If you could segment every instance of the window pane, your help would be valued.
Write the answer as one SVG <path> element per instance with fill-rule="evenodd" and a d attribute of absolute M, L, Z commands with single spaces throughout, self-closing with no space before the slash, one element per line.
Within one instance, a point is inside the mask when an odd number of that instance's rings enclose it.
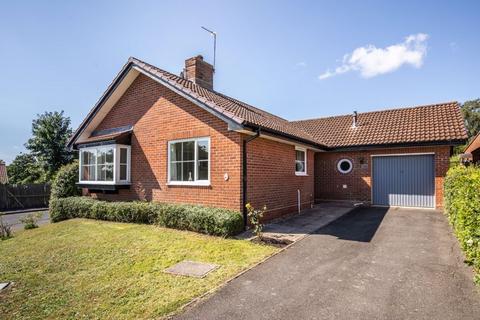
<path fill-rule="evenodd" d="M 182 181 L 194 181 L 195 177 L 194 166 L 195 162 L 193 161 L 189 162 L 183 162 L 182 165 L 183 172 L 182 173 Z"/>
<path fill-rule="evenodd" d="M 208 180 L 208 161 L 199 161 L 198 164 L 198 180 Z"/>
<path fill-rule="evenodd" d="M 296 160 L 303 161 L 305 161 L 305 152 L 303 151 L 296 150 Z"/>
<path fill-rule="evenodd" d="M 93 153 L 90 151 L 82 151 L 82 157 L 81 162 L 82 160 L 82 165 L 94 164 L 93 163 Z"/>
<path fill-rule="evenodd" d="M 182 143 L 172 143 L 170 147 L 170 160 L 173 161 L 180 161 L 182 160 L 181 155 L 181 149 Z"/>
<path fill-rule="evenodd" d="M 118 179 L 123 180 L 127 180 L 127 165 L 125 164 L 120 164 L 120 178 Z"/>
<path fill-rule="evenodd" d="M 120 148 L 120 163 L 125 164 L 127 163 L 127 150 L 129 149 L 125 148 Z"/>
<path fill-rule="evenodd" d="M 105 150 L 101 149 L 97 149 L 97 164 L 104 164 L 106 159 L 106 155 Z"/>
<path fill-rule="evenodd" d="M 105 166 L 106 181 L 113 181 L 114 170 L 113 165 L 109 165 Z"/>
<path fill-rule="evenodd" d="M 198 149 L 198 160 L 208 160 L 208 140 L 197 141 Z"/>
<path fill-rule="evenodd" d="M 114 153 L 113 149 L 107 149 L 106 152 L 106 163 L 113 164 Z"/>
<path fill-rule="evenodd" d="M 171 175 L 170 180 L 173 181 L 181 181 L 181 172 L 182 164 L 180 163 L 172 163 L 171 166 L 170 171 L 171 169 Z"/>
<path fill-rule="evenodd" d="M 302 161 L 296 161 L 296 172 L 305 172 L 305 163 Z"/>
<path fill-rule="evenodd" d="M 189 141 L 187 142 L 183 142 L 183 146 L 182 155 L 183 156 L 182 160 L 185 161 L 194 160 L 194 156 L 195 156 L 194 152 L 195 142 L 193 141 Z"/>
<path fill-rule="evenodd" d="M 94 172 L 95 166 L 82 166 L 82 180 L 85 181 L 94 181 L 95 179 L 95 170 Z"/>
<path fill-rule="evenodd" d="M 97 181 L 105 181 L 106 179 L 106 166 L 104 165 L 97 165 Z"/>

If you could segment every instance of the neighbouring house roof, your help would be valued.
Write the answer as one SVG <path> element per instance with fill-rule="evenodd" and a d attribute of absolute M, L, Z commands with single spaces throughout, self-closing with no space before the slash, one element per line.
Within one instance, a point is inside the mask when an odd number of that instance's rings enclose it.
<path fill-rule="evenodd" d="M 480 131 L 470 142 L 466 148 L 464 152 L 465 153 L 470 153 L 470 154 L 476 150 L 480 149 Z"/>
<path fill-rule="evenodd" d="M 318 140 L 331 148 L 340 148 L 344 147 L 404 144 L 443 142 L 462 143 L 467 137 L 463 117 L 457 102 L 443 103 L 405 108 L 361 113 L 358 113 L 356 126 L 353 128 L 353 115 L 346 115 L 291 122 L 312 135 Z"/>
<path fill-rule="evenodd" d="M 4 161 L 0 160 L 0 184 L 7 184 L 8 182 L 8 178 L 6 165 Z"/>
<path fill-rule="evenodd" d="M 94 136 L 94 119 L 99 114 L 106 115 L 101 109 L 115 93 L 116 88 L 121 87 L 122 80 L 129 85 L 139 73 L 146 75 L 185 97 L 194 103 L 229 123 L 234 130 L 255 130 L 259 129 L 263 132 L 274 134 L 308 144 L 325 150 L 355 146 L 430 143 L 448 143 L 455 144 L 462 143 L 467 137 L 458 103 L 454 102 L 400 109 L 362 113 L 358 113 L 358 124 L 356 128 L 352 128 L 352 115 L 297 121 L 289 121 L 243 102 L 212 90 L 207 89 L 181 77 L 168 72 L 135 58 L 131 57 L 71 138 L 67 146 L 71 147 L 87 141 L 94 142 L 101 138 Z M 121 89 L 110 104 L 110 108 L 122 93 Z M 133 70 L 138 74 L 131 76 Z M 85 129 L 90 126 L 89 130 Z"/>

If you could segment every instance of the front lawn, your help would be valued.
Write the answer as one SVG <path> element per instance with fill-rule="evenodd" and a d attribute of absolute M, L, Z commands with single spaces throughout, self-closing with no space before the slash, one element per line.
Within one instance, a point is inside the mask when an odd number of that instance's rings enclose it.
<path fill-rule="evenodd" d="M 251 243 L 246 241 L 220 238 L 146 225 L 106 222 L 81 219 L 75 219 L 17 233 L 14 238 L 0 242 L 0 281 L 14 281 L 14 285 L 0 294 L 0 313 L 2 319 L 89 318 L 114 319 L 155 318 L 173 312 L 187 302 L 220 284 L 249 266 L 275 252 L 275 248 Z M 202 279 L 165 274 L 163 270 L 183 260 L 190 260 L 217 264 L 222 266 Z"/>

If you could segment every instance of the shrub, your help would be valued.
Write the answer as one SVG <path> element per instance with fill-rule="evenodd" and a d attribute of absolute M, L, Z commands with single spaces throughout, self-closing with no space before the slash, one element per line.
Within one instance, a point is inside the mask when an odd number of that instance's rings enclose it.
<path fill-rule="evenodd" d="M 80 189 L 76 185 L 79 175 L 78 164 L 78 160 L 71 163 L 63 166 L 62 166 L 57 173 L 55 178 L 52 184 L 51 191 L 51 198 L 62 198 L 80 195 Z"/>
<path fill-rule="evenodd" d="M 38 213 L 32 213 L 20 219 L 19 218 L 20 222 L 24 224 L 24 229 L 27 230 L 31 229 L 38 228 L 38 224 L 37 223 L 40 218 L 41 218 L 42 214 L 41 212 Z"/>
<path fill-rule="evenodd" d="M 473 266 L 476 273 L 475 280 L 480 285 L 480 186 L 480 167 L 472 166 L 467 167 L 461 166 L 457 166 L 450 169 L 447 174 L 444 186 L 445 207 L 446 213 L 457 237 L 466 255 L 466 262 Z"/>
<path fill-rule="evenodd" d="M 0 215 L 0 240 L 5 240 L 12 237 L 13 236 L 12 233 L 11 226 L 7 224 L 3 221 L 2 217 Z"/>
<path fill-rule="evenodd" d="M 267 209 L 265 205 L 261 210 L 257 210 L 249 203 L 247 203 L 246 206 L 247 211 L 247 215 L 253 227 L 253 231 L 258 238 L 261 239 L 262 237 L 262 232 L 264 225 L 260 222 L 263 217 L 263 216 Z"/>
<path fill-rule="evenodd" d="M 86 197 L 69 197 L 63 198 L 52 199 L 50 203 L 50 218 L 52 222 L 56 222 L 72 218 L 87 218 L 110 221 L 155 224 L 164 227 L 193 231 L 212 235 L 223 236 L 235 235 L 243 230 L 243 220 L 241 214 L 236 211 L 225 209 L 205 207 L 196 205 L 172 204 L 149 202 L 111 202 L 101 201 Z"/>

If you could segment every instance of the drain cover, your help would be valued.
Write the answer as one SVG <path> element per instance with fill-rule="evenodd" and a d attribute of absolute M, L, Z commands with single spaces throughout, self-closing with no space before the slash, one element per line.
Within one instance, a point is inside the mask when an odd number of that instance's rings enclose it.
<path fill-rule="evenodd" d="M 1 291 L 6 288 L 10 285 L 10 282 L 6 282 L 4 283 L 0 283 L 0 291 Z"/>
<path fill-rule="evenodd" d="M 176 275 L 189 276 L 193 277 L 202 278 L 206 276 L 210 272 L 219 267 L 218 265 L 191 261 L 185 261 L 181 262 L 166 269 L 165 272 Z"/>

